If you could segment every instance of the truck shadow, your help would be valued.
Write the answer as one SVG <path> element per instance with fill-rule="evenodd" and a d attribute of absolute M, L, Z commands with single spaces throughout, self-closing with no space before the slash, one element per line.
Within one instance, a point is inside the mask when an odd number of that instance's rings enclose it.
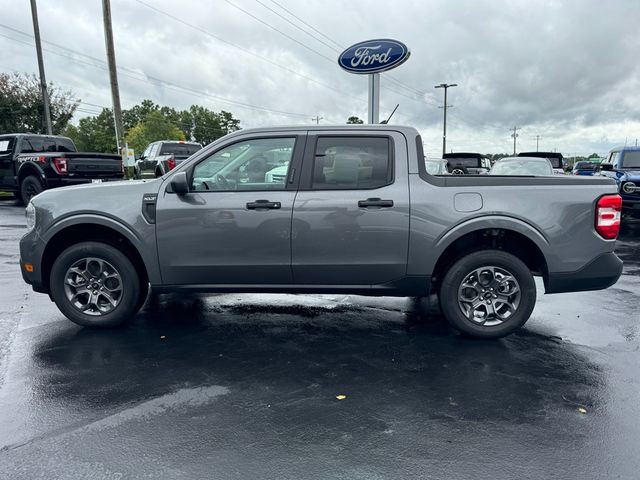
<path fill-rule="evenodd" d="M 408 409 L 418 420 L 502 420 L 519 423 L 548 420 L 549 411 L 575 410 L 577 404 L 596 409 L 604 384 L 602 370 L 575 347 L 551 336 L 526 330 L 497 341 L 468 340 L 452 333 L 436 314 L 348 305 L 305 307 L 283 304 L 265 304 L 239 301 L 226 304 L 193 296 L 164 296 L 150 301 L 131 326 L 117 330 L 92 330 L 69 327 L 42 340 L 34 349 L 35 362 L 39 365 L 33 384 L 43 397 L 59 397 L 69 404 L 100 410 L 118 408 L 145 399 L 167 394 L 185 386 L 222 385 L 234 393 L 229 402 L 278 405 L 283 402 L 296 404 L 288 421 L 313 427 L 318 409 L 340 392 L 361 399 L 359 415 L 372 421 L 393 416 L 398 409 Z"/>

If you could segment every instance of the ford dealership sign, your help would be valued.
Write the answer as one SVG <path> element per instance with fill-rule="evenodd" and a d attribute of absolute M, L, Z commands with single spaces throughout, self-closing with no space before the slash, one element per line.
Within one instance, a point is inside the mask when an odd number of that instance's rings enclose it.
<path fill-rule="evenodd" d="M 346 49 L 339 57 L 338 62 L 342 68 L 352 73 L 361 74 L 367 74 L 376 73 L 392 69 L 403 63 L 409 58 L 410 52 L 406 45 L 399 41 L 388 39 L 380 39 L 376 40 L 371 40 L 358 43 Z"/>

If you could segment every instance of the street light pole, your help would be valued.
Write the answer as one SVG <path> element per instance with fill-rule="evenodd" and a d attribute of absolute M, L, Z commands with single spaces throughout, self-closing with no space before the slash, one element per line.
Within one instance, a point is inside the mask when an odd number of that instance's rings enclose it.
<path fill-rule="evenodd" d="M 47 134 L 52 136 L 52 125 L 51 121 L 49 97 L 47 89 L 43 59 L 41 44 L 38 18 L 37 11 L 36 0 L 31 0 L 32 21 L 33 21 L 35 43 L 36 49 L 40 81 L 40 86 L 43 103 L 44 122 Z"/>
<path fill-rule="evenodd" d="M 443 83 L 438 85 L 434 86 L 434 88 L 444 88 L 444 104 L 442 108 L 444 113 L 443 118 L 443 148 L 442 152 L 443 154 L 443 158 L 446 151 L 446 120 L 447 108 L 453 106 L 447 104 L 447 92 L 448 88 L 458 86 L 454 83 L 450 84 Z"/>

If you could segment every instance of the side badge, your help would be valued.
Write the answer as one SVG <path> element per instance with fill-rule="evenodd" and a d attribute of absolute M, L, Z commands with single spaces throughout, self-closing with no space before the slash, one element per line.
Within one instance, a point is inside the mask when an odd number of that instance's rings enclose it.
<path fill-rule="evenodd" d="M 143 194 L 142 207 L 142 214 L 146 221 L 151 224 L 156 224 L 156 210 L 157 194 L 153 193 L 149 193 L 147 194 Z"/>

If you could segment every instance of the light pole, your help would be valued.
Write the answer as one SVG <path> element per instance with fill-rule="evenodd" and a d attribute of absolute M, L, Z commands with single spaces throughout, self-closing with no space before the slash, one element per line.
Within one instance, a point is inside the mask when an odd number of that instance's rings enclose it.
<path fill-rule="evenodd" d="M 446 151 L 446 118 L 447 108 L 450 107 L 447 103 L 447 92 L 448 88 L 458 86 L 454 83 L 450 84 L 443 83 L 438 85 L 434 86 L 434 88 L 444 88 L 444 104 L 442 108 L 444 113 L 443 126 L 443 158 Z"/>

